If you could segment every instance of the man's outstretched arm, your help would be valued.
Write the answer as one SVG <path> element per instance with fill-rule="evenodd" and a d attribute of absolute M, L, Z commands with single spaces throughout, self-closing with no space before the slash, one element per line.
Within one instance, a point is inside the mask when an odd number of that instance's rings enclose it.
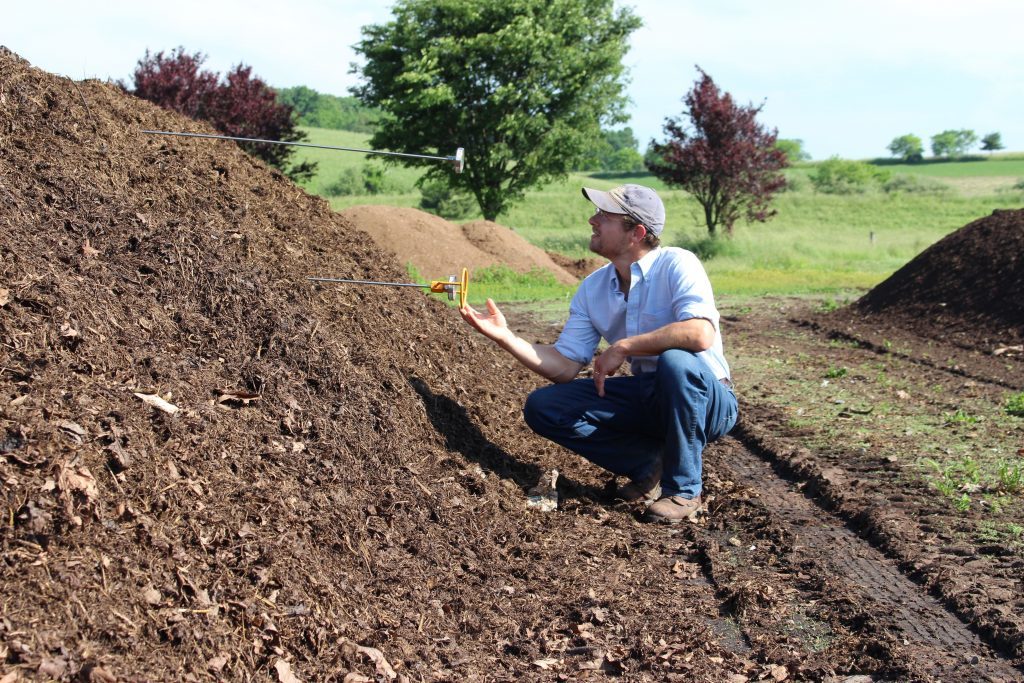
<path fill-rule="evenodd" d="M 566 358 L 551 345 L 530 343 L 518 336 L 509 329 L 504 316 L 493 301 L 489 298 L 486 303 L 487 313 L 482 313 L 467 305 L 460 309 L 461 316 L 483 335 L 491 339 L 508 352 L 527 368 L 556 383 L 567 382 L 575 378 L 584 365 Z"/>

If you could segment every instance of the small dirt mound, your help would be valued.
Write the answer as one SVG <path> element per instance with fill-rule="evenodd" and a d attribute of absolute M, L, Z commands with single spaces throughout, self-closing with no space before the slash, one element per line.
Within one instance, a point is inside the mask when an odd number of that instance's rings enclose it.
<path fill-rule="evenodd" d="M 342 210 L 341 215 L 369 234 L 379 247 L 393 254 L 401 264 L 412 264 L 424 278 L 439 279 L 458 272 L 463 266 L 472 270 L 502 265 L 523 273 L 538 269 L 551 272 L 559 283 L 575 284 L 577 279 L 554 262 L 541 250 L 527 242 L 508 228 L 489 221 L 476 221 L 460 226 L 437 216 L 415 209 L 373 205 L 361 205 Z"/>
<path fill-rule="evenodd" d="M 934 338 L 973 348 L 990 348 L 997 345 L 1018 344 L 1024 340 L 1024 251 L 1024 210 L 997 210 L 991 215 L 973 222 L 938 241 L 865 295 L 852 306 L 829 317 L 834 322 L 855 322 L 858 317 L 861 323 L 897 326 L 920 336 Z"/>
<path fill-rule="evenodd" d="M 442 279 L 452 274 L 457 274 L 463 266 L 472 270 L 498 265 L 499 259 L 468 242 L 458 226 L 442 218 L 416 209 L 374 205 L 360 205 L 341 210 L 340 215 L 354 224 L 369 235 L 378 247 L 393 254 L 399 264 L 415 266 L 423 278 Z"/>
<path fill-rule="evenodd" d="M 476 247 L 500 260 L 502 264 L 518 272 L 528 272 L 539 269 L 552 273 L 558 282 L 569 285 L 576 284 L 579 279 L 541 249 L 531 244 L 511 229 L 491 221 L 480 220 L 462 224 L 462 231 L 468 241 Z"/>
<path fill-rule="evenodd" d="M 607 260 L 597 257 L 573 259 L 564 255 L 553 252 L 547 252 L 548 256 L 557 264 L 577 278 L 581 280 L 594 271 L 606 264 Z"/>

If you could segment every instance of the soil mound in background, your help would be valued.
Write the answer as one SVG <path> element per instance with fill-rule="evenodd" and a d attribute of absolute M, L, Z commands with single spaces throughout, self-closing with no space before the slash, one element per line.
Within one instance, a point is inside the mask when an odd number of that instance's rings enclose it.
<path fill-rule="evenodd" d="M 570 285 L 577 284 L 579 278 L 567 270 L 544 251 L 528 242 L 511 229 L 491 221 L 479 220 L 462 224 L 462 231 L 468 241 L 483 251 L 501 260 L 503 264 L 518 272 L 529 272 L 533 270 L 542 270 L 551 272 L 559 283 Z"/>
<path fill-rule="evenodd" d="M 460 226 L 437 216 L 411 208 L 400 208 L 377 205 L 360 205 L 343 210 L 341 214 L 370 235 L 379 247 L 394 254 L 401 264 L 412 264 L 426 279 L 442 279 L 466 266 L 471 272 L 477 269 L 503 265 L 519 272 L 541 269 L 552 273 L 558 282 L 565 284 L 575 284 L 578 279 L 558 265 L 542 250 L 532 245 L 507 227 L 488 221 L 476 221 Z"/>
<path fill-rule="evenodd" d="M 834 323 L 898 326 L 914 334 L 987 351 L 1024 342 L 1024 210 L 996 210 L 991 215 L 968 224 L 935 243 L 865 295 L 852 306 L 829 316 Z"/>
<path fill-rule="evenodd" d="M 608 261 L 599 257 L 573 259 L 564 255 L 553 252 L 547 252 L 548 256 L 557 264 L 576 277 L 581 280 L 594 271 L 606 264 Z"/>

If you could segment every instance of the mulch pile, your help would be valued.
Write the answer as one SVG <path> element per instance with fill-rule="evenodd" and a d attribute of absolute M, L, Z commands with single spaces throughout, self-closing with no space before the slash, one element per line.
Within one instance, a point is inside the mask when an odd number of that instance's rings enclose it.
<path fill-rule="evenodd" d="M 831 316 L 835 323 L 868 327 L 876 324 L 888 328 L 902 327 L 924 337 L 990 353 L 1001 350 L 1017 357 L 1023 355 L 1014 348 L 1024 341 L 1024 210 L 995 210 L 990 216 L 972 222 L 935 243 L 865 295 L 852 306 Z"/>
<path fill-rule="evenodd" d="M 0 567 L 0 678 L 47 680 L 460 680 L 547 677 L 557 661 L 578 675 L 636 671 L 719 672 L 753 665 L 695 635 L 690 616 L 714 613 L 701 586 L 662 587 L 673 554 L 627 511 L 607 512 L 604 474 L 531 434 L 520 418 L 522 399 L 540 381 L 470 330 L 447 303 L 416 290 L 312 284 L 309 274 L 401 282 L 406 270 L 354 224 L 229 143 L 141 135 L 138 129 L 212 131 L 94 80 L 77 83 L 38 70 L 6 49 L 0 49 Z M 526 505 L 527 491 L 554 467 L 570 475 L 559 482 L 563 514 L 542 513 Z"/>

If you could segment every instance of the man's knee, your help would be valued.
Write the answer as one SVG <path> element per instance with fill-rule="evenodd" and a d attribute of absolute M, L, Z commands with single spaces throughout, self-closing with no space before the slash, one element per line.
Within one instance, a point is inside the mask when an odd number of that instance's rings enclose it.
<path fill-rule="evenodd" d="M 553 423 L 552 416 L 552 391 L 553 385 L 535 390 L 528 396 L 523 408 L 524 420 L 533 431 L 540 434 L 544 434 L 547 428 Z"/>
<path fill-rule="evenodd" d="M 670 349 L 659 355 L 657 372 L 662 375 L 682 383 L 691 384 L 698 381 L 704 370 L 704 363 L 694 352 L 678 349 Z"/>

